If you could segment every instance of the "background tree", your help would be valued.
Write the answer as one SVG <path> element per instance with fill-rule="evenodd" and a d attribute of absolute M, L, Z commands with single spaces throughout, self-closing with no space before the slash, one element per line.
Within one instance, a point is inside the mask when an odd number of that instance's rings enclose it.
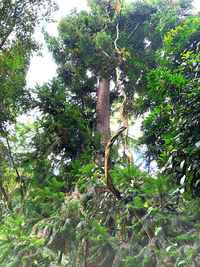
<path fill-rule="evenodd" d="M 17 115 L 22 107 L 26 106 L 27 101 L 29 94 L 28 89 L 25 88 L 26 82 L 26 73 L 28 68 L 30 56 L 32 52 L 37 50 L 39 46 L 33 38 L 33 34 L 35 29 L 42 17 L 48 20 L 51 12 L 54 6 L 54 2 L 50 0 L 44 1 L 36 0 L 32 1 L 26 0 L 18 1 L 4 0 L 0 5 L 0 68 L 1 74 L 0 79 L 1 89 L 0 94 L 1 100 L 0 113 L 1 111 L 0 125 L 1 129 L 6 122 L 12 121 Z"/>
<path fill-rule="evenodd" d="M 141 140 L 141 142 L 147 145 L 147 154 L 148 162 L 155 159 L 161 164 L 165 166 L 165 172 L 172 175 L 172 179 L 186 189 L 185 196 L 186 197 L 199 195 L 199 169 L 198 165 L 199 155 L 199 90 L 199 17 L 192 17 L 186 21 L 183 25 L 171 30 L 165 37 L 164 55 L 161 60 L 160 67 L 151 71 L 148 75 L 148 84 L 149 90 L 145 96 L 143 96 L 142 106 L 151 111 L 143 123 L 144 134 Z"/>

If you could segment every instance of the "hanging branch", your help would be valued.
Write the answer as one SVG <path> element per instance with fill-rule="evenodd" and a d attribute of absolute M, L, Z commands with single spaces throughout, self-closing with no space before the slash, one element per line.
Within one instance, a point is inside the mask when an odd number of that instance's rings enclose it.
<path fill-rule="evenodd" d="M 122 123 L 122 125 L 112 137 L 111 137 L 106 146 L 105 153 L 105 175 L 107 187 L 113 194 L 117 199 L 121 199 L 121 195 L 120 193 L 114 186 L 110 176 L 110 169 L 109 162 L 110 150 L 118 136 L 127 128 L 127 123 L 123 116 L 124 105 L 126 102 L 126 95 L 123 89 L 120 84 L 119 79 L 119 66 L 121 62 L 121 54 L 117 46 L 117 41 L 119 37 L 119 33 L 118 26 L 119 26 L 117 23 L 116 30 L 117 34 L 116 38 L 114 42 L 115 48 L 117 52 L 120 56 L 120 59 L 116 68 L 117 83 L 122 93 L 124 98 L 120 108 L 120 119 Z"/>
<path fill-rule="evenodd" d="M 8 38 L 14 29 L 14 28 L 16 24 L 16 17 L 17 9 L 17 5 L 16 5 L 13 16 L 14 20 L 11 24 L 10 28 L 3 38 L 0 44 L 0 50 L 3 50 L 3 47 Z"/>
<path fill-rule="evenodd" d="M 119 191 L 115 188 L 111 179 L 110 174 L 109 158 L 110 150 L 112 147 L 114 143 L 117 138 L 126 128 L 126 126 L 123 126 L 119 128 L 115 134 L 111 137 L 106 146 L 105 153 L 105 174 L 107 187 L 113 194 L 117 199 L 121 199 L 121 195 Z"/>
<path fill-rule="evenodd" d="M 117 52 L 120 57 L 119 60 L 118 65 L 116 68 L 116 78 L 117 84 L 123 96 L 123 100 L 120 109 L 119 114 L 120 112 L 120 118 L 122 125 L 112 137 L 111 137 L 106 146 L 105 153 L 105 171 L 106 183 L 108 188 L 113 194 L 117 199 L 121 199 L 121 195 L 120 193 L 114 186 L 110 176 L 110 171 L 109 160 L 110 150 L 112 147 L 114 143 L 117 138 L 123 131 L 128 129 L 128 120 L 124 118 L 123 114 L 124 110 L 124 106 L 127 101 L 127 96 L 120 83 L 119 67 L 121 63 L 122 59 L 121 52 L 118 47 L 117 45 L 117 41 L 119 37 L 119 24 L 117 24 L 116 27 L 116 31 L 117 35 L 115 40 L 114 42 L 115 48 Z M 126 133 L 125 142 L 125 146 L 126 148 L 129 152 L 130 156 L 129 159 L 131 165 L 132 163 L 132 154 L 129 148 L 128 147 L 127 142 L 128 130 Z"/>
<path fill-rule="evenodd" d="M 132 37 L 142 23 L 143 23 L 144 19 L 141 19 L 140 21 L 133 30 L 125 41 L 125 43 Z"/>
<path fill-rule="evenodd" d="M 150 10 L 150 12 L 146 14 L 143 14 L 141 19 L 134 29 L 132 31 L 128 37 L 125 41 L 125 43 L 132 37 L 137 30 L 142 24 L 145 20 L 147 17 L 148 19 L 148 16 L 155 12 L 156 12 L 157 9 L 156 8 L 152 8 L 154 9 Z"/>
<path fill-rule="evenodd" d="M 133 213 L 134 215 L 138 221 L 142 226 L 151 244 L 153 244 L 153 245 L 153 247 L 152 247 L 155 254 L 156 259 L 158 266 L 159 264 L 159 259 L 157 253 L 157 247 L 155 243 L 154 245 L 153 243 L 151 235 L 148 229 L 144 224 L 141 219 L 138 213 L 134 210 L 133 209 Z"/>
<path fill-rule="evenodd" d="M 106 146 L 105 153 L 105 175 L 107 187 L 119 201 L 122 198 L 120 193 L 114 186 L 112 180 L 110 176 L 110 171 L 109 160 L 110 150 L 118 136 L 125 130 L 126 130 L 125 141 L 125 149 L 127 149 L 129 153 L 129 162 L 130 166 L 132 165 L 133 157 L 133 155 L 130 149 L 127 144 L 128 132 L 128 117 L 124 118 L 123 114 L 124 108 L 124 106 L 127 100 L 127 96 L 120 83 L 119 76 L 119 67 L 121 63 L 122 59 L 122 54 L 120 50 L 118 49 L 117 45 L 117 41 L 119 37 L 119 31 L 118 27 L 119 25 L 117 23 L 116 30 L 117 35 L 114 42 L 115 48 L 117 52 L 120 57 L 119 60 L 118 65 L 116 68 L 116 78 L 117 84 L 123 96 L 123 101 L 120 108 L 120 118 L 122 125 L 112 137 L 111 137 Z M 150 233 L 148 229 L 144 224 L 141 219 L 138 213 L 134 210 L 133 209 L 133 214 L 142 226 L 151 244 L 152 242 L 152 238 Z M 156 245 L 153 245 L 153 250 L 155 253 L 156 260 L 159 265 L 159 260 L 157 254 L 157 249 Z M 139 26 L 139 24 L 135 30 L 136 31 Z M 134 34 L 134 31 L 131 33 Z"/>

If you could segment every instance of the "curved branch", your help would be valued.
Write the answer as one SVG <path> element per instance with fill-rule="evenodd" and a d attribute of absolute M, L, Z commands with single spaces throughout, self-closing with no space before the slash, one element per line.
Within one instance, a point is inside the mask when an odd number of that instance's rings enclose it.
<path fill-rule="evenodd" d="M 112 147 L 114 143 L 117 138 L 126 128 L 126 126 L 123 126 L 119 128 L 115 134 L 111 137 L 106 146 L 105 153 L 105 163 L 104 167 L 105 165 L 105 174 L 107 187 L 113 194 L 117 199 L 121 199 L 121 195 L 120 193 L 114 186 L 110 176 L 110 171 L 109 160 L 110 150 Z"/>
<path fill-rule="evenodd" d="M 117 46 L 117 41 L 119 37 L 119 30 L 118 28 L 119 24 L 117 24 L 116 29 L 117 34 L 116 38 L 114 42 L 115 46 L 115 48 L 120 57 L 116 70 L 117 84 L 120 90 L 123 95 L 123 101 L 120 108 L 120 119 L 122 123 L 122 125 L 112 137 L 111 137 L 106 146 L 105 153 L 105 173 L 106 183 L 108 188 L 113 194 L 117 199 L 121 199 L 121 195 L 120 193 L 114 186 L 110 176 L 110 171 L 109 160 L 110 150 L 112 147 L 114 143 L 117 138 L 123 131 L 127 129 L 128 125 L 128 124 L 123 115 L 124 106 L 127 100 L 126 94 L 125 93 L 120 83 L 119 78 L 119 66 L 121 62 L 121 54 Z"/>

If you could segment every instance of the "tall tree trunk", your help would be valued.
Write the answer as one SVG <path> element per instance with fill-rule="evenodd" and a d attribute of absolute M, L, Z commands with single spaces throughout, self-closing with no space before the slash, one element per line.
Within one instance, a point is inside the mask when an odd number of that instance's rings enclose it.
<path fill-rule="evenodd" d="M 109 80 L 105 79 L 104 79 L 100 81 L 98 88 L 97 96 L 96 115 L 96 128 L 95 133 L 100 134 L 101 134 L 101 144 L 104 145 L 108 142 L 111 136 L 110 129 L 110 93 L 109 95 L 110 88 L 110 84 Z"/>
<path fill-rule="evenodd" d="M 101 145 L 105 147 L 111 136 L 110 129 L 110 81 L 106 79 L 102 79 L 99 83 L 97 94 L 96 115 L 96 123 L 95 134 L 100 135 L 101 137 Z M 114 256 L 113 251 L 107 249 L 103 249 L 92 263 L 89 262 L 89 258 L 93 256 L 97 251 L 98 250 L 91 250 L 95 244 L 91 241 L 86 241 L 86 260 L 85 267 L 97 267 L 102 265 L 103 266 L 112 266 L 113 260 L 114 260 Z M 104 161 L 104 152 L 100 154 L 97 155 L 95 160 L 96 164 L 102 164 Z M 104 260 L 104 264 L 99 264 Z M 106 254 L 110 253 L 110 256 Z"/>

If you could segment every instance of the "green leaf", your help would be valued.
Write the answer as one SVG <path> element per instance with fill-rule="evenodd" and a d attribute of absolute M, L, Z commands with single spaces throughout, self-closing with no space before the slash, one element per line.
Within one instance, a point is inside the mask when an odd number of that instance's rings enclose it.
<path fill-rule="evenodd" d="M 162 232 L 162 229 L 164 228 L 155 226 L 155 235 L 156 237 L 161 230 Z"/>

